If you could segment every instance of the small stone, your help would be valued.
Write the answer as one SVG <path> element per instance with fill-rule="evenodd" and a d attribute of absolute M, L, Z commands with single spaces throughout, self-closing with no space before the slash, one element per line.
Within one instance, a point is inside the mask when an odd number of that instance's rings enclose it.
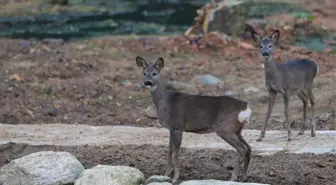
<path fill-rule="evenodd" d="M 152 105 L 148 107 L 145 111 L 147 117 L 153 119 L 157 119 L 158 118 L 157 115 L 157 110 L 155 106 L 153 105 Z"/>
<path fill-rule="evenodd" d="M 145 184 L 148 185 L 173 185 L 171 183 L 167 182 L 152 182 L 154 183 Z"/>
<path fill-rule="evenodd" d="M 233 94 L 233 92 L 231 91 L 227 91 L 223 94 L 227 96 L 232 96 Z"/>
<path fill-rule="evenodd" d="M 193 81 L 197 82 L 195 83 L 197 84 L 201 84 L 205 86 L 216 85 L 222 82 L 221 80 L 216 77 L 213 76 L 209 74 L 204 74 L 206 75 L 202 75 L 194 77 Z"/>
<path fill-rule="evenodd" d="M 59 111 L 57 108 L 54 108 L 50 109 L 47 113 L 47 115 L 53 117 L 57 116 L 57 115 Z"/>
<path fill-rule="evenodd" d="M 161 184 L 165 182 L 167 182 L 169 185 L 171 181 L 172 183 L 172 179 L 170 177 L 166 176 L 165 176 L 154 175 L 150 177 L 145 181 L 145 185 L 151 184 L 152 185 L 155 183 Z"/>
<path fill-rule="evenodd" d="M 59 44 L 63 44 L 64 42 L 64 40 L 62 39 L 44 39 L 43 42 L 48 43 Z"/>
<path fill-rule="evenodd" d="M 329 120 L 332 116 L 332 113 L 330 113 L 326 112 L 328 113 L 323 113 L 323 114 L 319 116 L 319 121 L 321 121 L 325 122 Z"/>
<path fill-rule="evenodd" d="M 31 43 L 28 41 L 20 41 L 19 45 L 24 48 L 27 48 L 31 46 Z"/>
<path fill-rule="evenodd" d="M 253 92 L 255 93 L 261 91 L 257 88 L 252 86 L 249 87 L 244 89 L 245 94 L 246 93 Z"/>
<path fill-rule="evenodd" d="M 129 86 L 133 85 L 129 80 L 125 80 L 120 83 L 124 86 Z"/>
<path fill-rule="evenodd" d="M 179 185 L 267 185 L 269 184 L 255 183 L 250 183 L 240 182 L 228 181 L 224 181 L 218 180 L 211 179 L 207 180 L 192 180 L 183 182 Z"/>
<path fill-rule="evenodd" d="M 266 174 L 270 177 L 276 177 L 276 174 L 274 172 L 270 172 Z"/>

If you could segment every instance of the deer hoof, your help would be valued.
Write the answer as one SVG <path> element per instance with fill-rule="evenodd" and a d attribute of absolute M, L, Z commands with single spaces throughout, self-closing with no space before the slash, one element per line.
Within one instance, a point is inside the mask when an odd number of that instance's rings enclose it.
<path fill-rule="evenodd" d="M 230 181 L 237 181 L 238 178 L 236 177 L 232 177 L 231 176 Z"/>
<path fill-rule="evenodd" d="M 243 176 L 242 180 L 243 182 L 247 182 L 248 180 L 248 176 Z"/>
<path fill-rule="evenodd" d="M 173 179 L 172 181 L 172 185 L 178 185 L 178 183 L 177 179 Z"/>
<path fill-rule="evenodd" d="M 259 142 L 263 140 L 263 137 L 259 136 L 261 137 L 257 138 L 256 142 L 257 141 Z"/>
<path fill-rule="evenodd" d="M 313 130 L 311 133 L 311 137 L 315 137 L 316 135 L 316 134 Z"/>
<path fill-rule="evenodd" d="M 299 131 L 298 135 L 303 135 L 304 133 L 304 131 Z"/>

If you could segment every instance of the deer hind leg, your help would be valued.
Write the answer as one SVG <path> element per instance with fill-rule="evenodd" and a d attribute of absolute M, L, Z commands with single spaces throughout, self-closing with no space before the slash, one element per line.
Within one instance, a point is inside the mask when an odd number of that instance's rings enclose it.
<path fill-rule="evenodd" d="M 288 131 L 287 141 L 292 141 L 291 134 L 291 130 L 290 123 L 291 123 L 289 119 L 289 112 L 288 114 L 289 106 L 289 100 L 290 96 L 287 91 L 283 96 L 284 102 L 284 114 L 286 119 L 287 125 L 287 133 Z"/>
<path fill-rule="evenodd" d="M 299 135 L 303 135 L 305 130 L 306 124 L 306 117 L 308 106 L 308 100 L 309 98 L 307 94 L 303 91 L 301 92 L 297 95 L 301 100 L 303 104 L 303 121 L 300 126 L 300 130 L 298 134 Z"/>
<path fill-rule="evenodd" d="M 236 165 L 230 179 L 230 181 L 236 181 L 238 180 L 238 176 L 240 172 L 242 164 L 246 158 L 246 157 L 248 154 L 248 150 L 246 146 L 244 144 L 238 137 L 236 133 L 228 131 L 218 130 L 220 131 L 216 131 L 217 135 L 227 142 L 227 143 L 233 147 L 237 150 L 239 154 L 237 157 L 236 161 Z"/>
<path fill-rule="evenodd" d="M 168 153 L 168 157 L 166 170 L 164 175 L 166 176 L 170 176 L 173 170 L 172 169 L 172 157 L 173 143 L 173 139 L 174 135 L 173 137 L 172 132 L 170 132 L 169 144 Z"/>
<path fill-rule="evenodd" d="M 315 99 L 313 94 L 312 89 L 309 89 L 308 91 L 308 95 L 310 100 L 311 106 L 311 137 L 315 137 L 316 133 L 316 127 L 315 112 Z"/>
<path fill-rule="evenodd" d="M 243 181 L 247 181 L 248 177 L 247 174 L 248 168 L 251 158 L 251 154 L 252 150 L 250 146 L 244 139 L 241 134 L 240 132 L 239 134 L 237 134 L 238 139 L 245 145 L 247 149 L 246 154 L 244 161 L 243 170 Z"/>
<path fill-rule="evenodd" d="M 174 130 L 169 132 L 171 132 L 172 141 L 173 143 L 172 150 L 173 158 L 174 170 L 174 174 L 172 182 L 172 184 L 176 184 L 179 178 L 179 152 L 182 140 L 182 134 L 183 132 L 179 130 Z"/>

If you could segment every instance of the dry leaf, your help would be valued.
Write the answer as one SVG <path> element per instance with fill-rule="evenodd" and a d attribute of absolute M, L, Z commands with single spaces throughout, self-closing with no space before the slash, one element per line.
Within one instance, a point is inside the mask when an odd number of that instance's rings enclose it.
<path fill-rule="evenodd" d="M 237 43 L 239 44 L 238 45 L 243 48 L 246 49 L 255 49 L 255 46 L 251 44 L 246 42 L 241 41 Z"/>
<path fill-rule="evenodd" d="M 12 75 L 12 79 L 16 80 L 17 81 L 21 81 L 24 79 L 18 74 L 16 73 Z"/>

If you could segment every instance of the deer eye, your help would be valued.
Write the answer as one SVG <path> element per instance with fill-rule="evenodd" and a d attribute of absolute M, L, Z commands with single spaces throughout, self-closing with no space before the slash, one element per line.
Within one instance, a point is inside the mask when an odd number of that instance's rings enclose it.
<path fill-rule="evenodd" d="M 268 45 L 268 48 L 272 48 L 272 45 Z"/>
<path fill-rule="evenodd" d="M 146 72 L 145 71 L 144 76 L 146 76 Z"/>
<path fill-rule="evenodd" d="M 154 76 L 158 75 L 154 72 L 151 74 Z"/>
<path fill-rule="evenodd" d="M 260 49 L 264 48 L 262 47 L 264 46 L 260 46 Z"/>

